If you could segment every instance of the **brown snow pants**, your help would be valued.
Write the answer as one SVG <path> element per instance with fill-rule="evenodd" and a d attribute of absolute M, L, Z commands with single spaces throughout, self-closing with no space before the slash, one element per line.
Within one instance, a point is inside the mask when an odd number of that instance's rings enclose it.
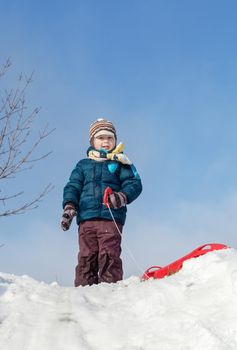
<path fill-rule="evenodd" d="M 79 246 L 80 250 L 78 256 L 78 264 L 75 270 L 76 274 L 75 279 L 75 287 L 95 284 L 102 282 L 112 283 L 121 280 L 123 275 L 122 265 L 122 261 L 120 257 L 121 251 L 121 237 L 113 221 L 98 219 L 85 221 L 80 223 L 79 230 Z M 123 227 L 121 224 L 117 223 L 118 226 L 121 232 Z"/>

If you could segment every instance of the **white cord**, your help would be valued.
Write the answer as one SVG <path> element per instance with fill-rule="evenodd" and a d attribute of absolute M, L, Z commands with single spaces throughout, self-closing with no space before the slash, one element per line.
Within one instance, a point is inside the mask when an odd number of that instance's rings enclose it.
<path fill-rule="evenodd" d="M 125 240 L 124 239 L 124 243 L 125 247 L 127 250 L 131 258 L 135 264 L 139 271 L 143 276 L 144 272 L 144 271 L 138 263 L 132 252 L 127 244 Z M 106 204 L 106 205 L 109 210 L 111 216 L 116 227 L 118 232 L 121 236 L 122 238 L 122 234 L 114 218 L 113 214 L 109 205 L 110 204 Z"/>

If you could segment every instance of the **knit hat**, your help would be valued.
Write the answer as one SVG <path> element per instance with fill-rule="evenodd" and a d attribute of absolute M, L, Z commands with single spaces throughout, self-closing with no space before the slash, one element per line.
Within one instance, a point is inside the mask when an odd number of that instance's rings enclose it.
<path fill-rule="evenodd" d="M 98 119 L 90 125 L 89 136 L 90 143 L 92 144 L 93 142 L 94 137 L 101 135 L 115 136 L 114 137 L 116 142 L 117 137 L 115 128 L 111 121 L 109 121 L 105 119 L 100 118 Z"/>

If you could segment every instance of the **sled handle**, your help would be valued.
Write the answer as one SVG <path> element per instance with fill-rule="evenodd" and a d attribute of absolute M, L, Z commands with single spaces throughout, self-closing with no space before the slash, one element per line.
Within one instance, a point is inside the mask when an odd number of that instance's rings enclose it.
<path fill-rule="evenodd" d="M 152 266 L 146 270 L 143 275 L 141 279 L 143 281 L 148 279 L 152 277 L 154 277 L 155 272 L 160 270 L 161 269 L 163 268 L 159 266 Z"/>
<path fill-rule="evenodd" d="M 217 250 L 221 249 L 228 248 L 228 246 L 223 244 L 215 243 L 209 243 L 211 244 L 206 244 L 198 248 L 203 250 L 205 249 L 210 250 Z"/>
<path fill-rule="evenodd" d="M 153 273 L 154 272 L 157 270 L 161 269 L 163 267 L 159 266 L 152 266 L 146 270 L 145 273 L 145 274 L 150 273 L 152 272 L 150 271 L 154 269 Z"/>
<path fill-rule="evenodd" d="M 215 243 L 209 243 L 211 244 L 206 244 L 201 246 L 192 252 L 191 253 L 190 255 L 194 255 L 199 253 L 202 254 L 215 250 L 225 249 L 229 247 L 228 246 L 223 244 Z"/>
<path fill-rule="evenodd" d="M 105 206 L 109 206 L 108 197 L 109 195 L 113 193 L 112 189 L 110 187 L 106 187 L 105 192 L 104 190 L 103 203 Z"/>

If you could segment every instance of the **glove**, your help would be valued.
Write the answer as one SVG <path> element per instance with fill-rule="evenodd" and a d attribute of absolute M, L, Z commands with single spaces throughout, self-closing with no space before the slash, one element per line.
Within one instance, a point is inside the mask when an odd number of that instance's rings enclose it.
<path fill-rule="evenodd" d="M 70 227 L 71 223 L 73 219 L 76 214 L 76 210 L 73 204 L 69 203 L 65 205 L 64 210 L 61 221 L 61 226 L 62 230 L 67 231 Z"/>
<path fill-rule="evenodd" d="M 127 203 L 127 199 L 126 195 L 122 192 L 114 192 L 108 196 L 108 202 L 111 208 L 116 209 L 118 209 L 126 205 Z"/>

